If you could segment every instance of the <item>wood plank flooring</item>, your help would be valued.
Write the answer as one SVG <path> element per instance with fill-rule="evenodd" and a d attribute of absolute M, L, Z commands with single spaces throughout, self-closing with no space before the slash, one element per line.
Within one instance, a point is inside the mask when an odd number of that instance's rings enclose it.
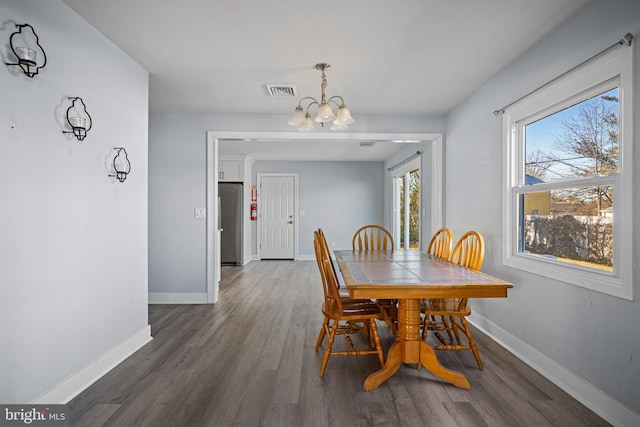
<path fill-rule="evenodd" d="M 471 383 L 471 391 L 459 389 L 412 365 L 405 365 L 391 378 L 371 393 L 363 390 L 364 378 L 380 366 L 376 356 L 330 357 L 324 379 L 318 377 L 323 352 L 313 350 L 322 319 L 320 309 L 322 290 L 316 261 L 255 261 L 244 267 L 223 267 L 219 302 L 214 305 L 151 305 L 148 310 L 153 340 L 69 403 L 72 426 L 190 426 L 564 426 L 608 426 L 603 420 L 478 331 L 474 331 L 485 369 L 479 372 L 471 352 L 437 352 L 444 366 L 466 373 Z M 378 324 L 386 354 L 393 337 L 384 324 Z M 334 346 L 344 346 L 344 339 L 337 338 Z M 361 344 L 361 337 L 354 337 L 354 344 Z"/>

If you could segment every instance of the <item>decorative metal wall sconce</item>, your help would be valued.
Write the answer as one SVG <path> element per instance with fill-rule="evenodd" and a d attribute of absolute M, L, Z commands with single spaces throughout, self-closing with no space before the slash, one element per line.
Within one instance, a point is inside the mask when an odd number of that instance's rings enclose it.
<path fill-rule="evenodd" d="M 131 165 L 128 159 L 127 153 L 125 149 L 121 147 L 115 147 L 114 149 L 117 153 L 113 160 L 113 172 L 115 173 L 108 175 L 111 177 L 115 177 L 121 183 L 125 181 L 131 169 Z"/>
<path fill-rule="evenodd" d="M 68 124 L 72 129 L 71 131 L 61 131 L 64 133 L 73 133 L 80 142 L 86 137 L 86 134 L 90 129 L 92 125 L 92 121 L 91 117 L 87 111 L 83 100 L 79 97 L 69 97 L 68 99 L 72 101 L 72 105 L 67 109 L 66 116 L 66 120 Z"/>
<path fill-rule="evenodd" d="M 32 78 L 46 65 L 46 55 L 43 48 L 39 43 L 39 39 L 32 26 L 26 23 L 21 25 L 16 24 L 18 30 L 11 34 L 9 42 L 12 52 L 18 59 L 18 63 L 4 63 L 7 65 L 20 66 L 25 75 Z M 42 63 L 38 66 L 38 52 L 40 52 L 42 57 Z"/>

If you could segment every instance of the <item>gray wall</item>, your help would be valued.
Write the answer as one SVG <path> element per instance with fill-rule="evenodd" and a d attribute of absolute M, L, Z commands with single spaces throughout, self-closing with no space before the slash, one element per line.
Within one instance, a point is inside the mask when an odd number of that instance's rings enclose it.
<path fill-rule="evenodd" d="M 305 217 L 298 216 L 298 253 L 300 257 L 310 258 L 314 257 L 313 240 L 313 231 L 322 228 L 330 244 L 335 241 L 335 249 L 351 249 L 351 237 L 360 226 L 367 224 L 384 224 L 384 162 L 288 162 L 256 161 L 253 170 L 253 183 L 256 183 L 257 173 L 298 173 L 298 208 L 305 211 Z M 257 254 L 255 225 L 254 225 L 252 253 Z"/>
<path fill-rule="evenodd" d="M 147 179 L 148 73 L 58 0 L 3 0 L 0 4 L 0 51 L 3 59 L 0 68 L 0 146 L 3 162 L 0 172 L 0 192 L 2 199 L 0 216 L 0 403 L 30 403 L 84 368 L 93 366 L 95 361 L 121 343 L 141 334 L 149 338 L 147 311 Z M 47 66 L 32 80 L 6 65 L 9 34 L 16 30 L 13 23 L 33 25 L 47 56 Z M 83 143 L 62 133 L 68 96 L 82 96 L 95 123 Z M 123 184 L 108 177 L 108 164 L 114 146 L 126 147 L 132 164 L 131 174 Z"/>
<path fill-rule="evenodd" d="M 483 271 L 510 280 L 516 285 L 507 299 L 473 301 L 472 310 L 489 321 L 486 326 L 506 340 L 511 338 L 513 346 L 530 347 L 529 355 L 533 361 L 544 365 L 546 357 L 639 414 L 640 412 L 640 342 L 637 329 L 640 324 L 639 281 L 640 252 L 635 244 L 635 292 L 636 300 L 632 302 L 502 266 L 500 256 L 502 248 L 502 187 L 503 159 L 501 116 L 494 116 L 492 112 L 543 84 L 616 42 L 628 32 L 634 33 L 636 102 L 635 121 L 635 166 L 640 158 L 640 109 L 637 102 L 640 88 L 639 73 L 640 2 L 633 0 L 594 1 L 575 17 L 531 49 L 447 115 L 446 200 L 446 223 L 457 237 L 470 227 L 481 231 L 486 238 L 487 250 Z M 634 180 L 635 211 L 639 212 L 640 174 L 636 173 Z M 639 229 L 634 229 L 634 241 L 638 243 Z"/>

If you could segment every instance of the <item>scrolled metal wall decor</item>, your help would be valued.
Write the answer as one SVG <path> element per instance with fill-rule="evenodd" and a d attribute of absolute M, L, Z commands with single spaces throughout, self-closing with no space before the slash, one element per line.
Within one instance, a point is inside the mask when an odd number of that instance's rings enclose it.
<path fill-rule="evenodd" d="M 92 128 L 92 120 L 86 108 L 84 101 L 79 97 L 69 97 L 68 99 L 72 101 L 72 105 L 66 110 L 66 120 L 72 131 L 61 131 L 64 133 L 72 133 L 79 141 L 83 141 L 87 133 Z"/>
<path fill-rule="evenodd" d="M 6 65 L 15 66 L 19 66 L 27 77 L 32 78 L 38 74 L 39 70 L 45 67 L 47 61 L 45 52 L 39 42 L 39 38 L 30 24 L 15 24 L 18 30 L 11 34 L 9 41 L 10 49 L 18 60 L 18 63 L 5 63 Z M 33 35 L 35 45 L 27 43 L 29 32 Z M 38 52 L 40 52 L 42 57 L 42 64 L 38 66 Z M 19 45 L 13 45 L 16 41 Z M 21 41 L 24 45 L 20 45 Z M 25 31 L 23 34 L 23 28 Z"/>
<path fill-rule="evenodd" d="M 112 164 L 114 173 L 108 175 L 111 177 L 115 177 L 121 183 L 125 181 L 131 169 L 131 165 L 128 159 L 128 155 L 125 148 L 119 147 L 115 147 L 116 153 Z"/>

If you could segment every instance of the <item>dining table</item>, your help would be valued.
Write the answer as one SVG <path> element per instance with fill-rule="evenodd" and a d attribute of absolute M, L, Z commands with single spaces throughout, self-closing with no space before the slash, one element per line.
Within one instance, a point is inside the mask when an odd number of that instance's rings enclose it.
<path fill-rule="evenodd" d="M 441 365 L 434 350 L 428 342 L 421 340 L 421 323 L 420 300 L 424 298 L 452 298 L 456 297 L 477 298 L 507 297 L 507 290 L 514 286 L 510 283 L 476 270 L 472 270 L 417 250 L 334 250 L 335 256 L 346 288 L 351 298 L 358 299 L 390 299 L 397 300 L 397 330 L 394 342 L 390 348 L 384 366 L 367 377 L 364 384 L 364 390 L 370 391 L 375 389 L 394 374 L 404 364 L 417 364 L 424 367 L 434 375 L 464 389 L 471 389 L 470 382 L 464 374 L 447 368 Z"/>

